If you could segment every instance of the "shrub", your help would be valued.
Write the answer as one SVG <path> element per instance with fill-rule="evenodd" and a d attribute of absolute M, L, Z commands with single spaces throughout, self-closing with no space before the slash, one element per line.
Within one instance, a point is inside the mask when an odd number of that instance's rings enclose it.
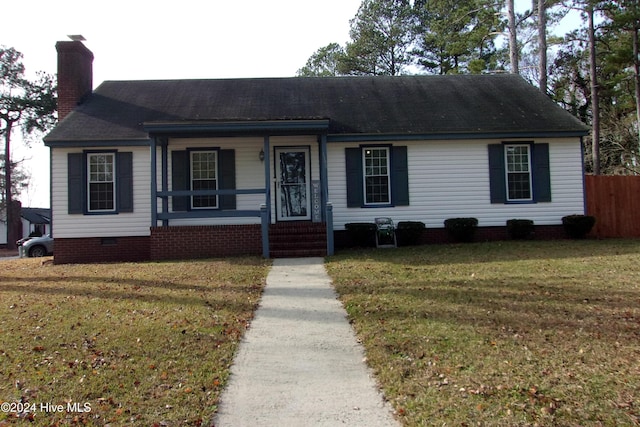
<path fill-rule="evenodd" d="M 449 218 L 444 221 L 445 228 L 456 241 L 463 242 L 469 242 L 473 241 L 478 222 L 477 218 Z"/>
<path fill-rule="evenodd" d="M 399 245 L 415 245 L 419 240 L 422 234 L 426 227 L 424 223 L 417 221 L 402 221 L 398 223 L 396 229 L 396 235 Z"/>
<path fill-rule="evenodd" d="M 507 231 L 509 235 L 512 239 L 517 239 L 521 240 L 530 238 L 532 236 L 534 229 L 534 221 L 526 219 L 511 219 L 507 221 Z"/>
<path fill-rule="evenodd" d="M 570 215 L 562 218 L 563 227 L 565 231 L 571 238 L 578 239 L 584 238 L 591 230 L 595 224 L 596 220 L 594 216 L 584 215 Z"/>
<path fill-rule="evenodd" d="M 349 235 L 352 242 L 355 246 L 375 246 L 375 235 L 377 228 L 374 223 L 348 223 L 344 225 Z"/>

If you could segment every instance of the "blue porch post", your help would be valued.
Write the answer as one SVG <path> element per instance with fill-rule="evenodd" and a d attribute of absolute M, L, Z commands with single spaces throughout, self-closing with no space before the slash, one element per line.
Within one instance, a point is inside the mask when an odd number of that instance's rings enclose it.
<path fill-rule="evenodd" d="M 151 182 L 150 186 L 151 194 L 151 227 L 156 227 L 157 225 L 157 179 L 156 173 L 157 169 L 157 149 L 156 138 L 152 136 L 150 145 L 151 163 Z"/>
<path fill-rule="evenodd" d="M 326 202 L 326 213 L 327 217 L 326 221 L 327 227 L 327 255 L 330 256 L 334 255 L 334 244 L 333 221 L 333 206 L 331 202 Z"/>
<path fill-rule="evenodd" d="M 332 256 L 334 253 L 333 218 L 333 209 L 332 205 L 329 201 L 328 190 L 327 141 L 327 136 L 323 134 L 320 137 L 320 157 L 319 161 L 320 165 L 321 193 L 321 203 L 325 208 L 323 211 L 323 219 L 326 225 L 327 243 L 327 255 Z"/>
<path fill-rule="evenodd" d="M 262 242 L 262 251 L 263 257 L 268 259 L 270 257 L 269 238 L 269 233 L 268 208 L 266 204 L 261 204 L 260 207 L 261 224 Z"/>
<path fill-rule="evenodd" d="M 168 149 L 168 142 L 166 138 L 152 137 L 150 145 L 151 155 L 151 218 L 151 226 L 156 228 L 159 215 L 158 214 L 157 165 L 158 161 L 157 156 L 157 149 L 159 144 L 161 151 L 161 192 L 168 192 L 168 157 L 167 153 Z M 161 213 L 165 215 L 168 211 L 168 197 L 162 195 Z M 162 219 L 162 226 L 168 226 L 168 220 Z"/>
<path fill-rule="evenodd" d="M 262 249 L 264 259 L 265 258 L 270 258 L 270 253 L 269 236 L 270 214 L 271 210 L 270 205 L 270 143 L 269 136 L 265 136 L 263 146 L 264 157 L 265 189 L 265 203 L 260 206 L 261 216 Z"/>
<path fill-rule="evenodd" d="M 163 138 L 160 140 L 161 144 L 161 159 L 162 181 L 161 183 L 163 192 L 168 191 L 168 138 Z M 162 213 L 165 214 L 169 212 L 168 205 L 168 197 L 162 197 Z M 166 228 L 169 224 L 169 221 L 167 219 L 163 219 L 162 225 Z M 156 203 L 157 205 L 157 198 Z"/>

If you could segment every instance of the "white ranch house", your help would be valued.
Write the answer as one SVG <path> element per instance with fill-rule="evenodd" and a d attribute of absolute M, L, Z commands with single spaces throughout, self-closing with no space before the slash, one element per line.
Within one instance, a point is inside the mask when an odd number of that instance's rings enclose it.
<path fill-rule="evenodd" d="M 56 242 L 55 262 L 167 259 L 248 254 L 261 254 L 265 257 L 327 255 L 346 242 L 345 223 L 372 222 L 377 217 L 389 217 L 396 221 L 423 221 L 427 228 L 423 241 L 445 241 L 443 221 L 452 217 L 477 217 L 483 238 L 501 238 L 508 218 L 532 219 L 541 235 L 560 234 L 562 216 L 585 212 L 581 140 L 589 129 L 521 78 L 513 75 L 480 75 L 132 81 L 106 81 L 92 91 L 91 64 L 94 56 L 80 41 L 59 42 L 59 124 L 44 140 L 51 150 L 52 229 Z"/>

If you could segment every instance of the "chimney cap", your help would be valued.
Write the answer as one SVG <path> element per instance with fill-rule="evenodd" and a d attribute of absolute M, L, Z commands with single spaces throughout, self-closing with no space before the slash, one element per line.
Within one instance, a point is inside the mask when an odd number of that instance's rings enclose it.
<path fill-rule="evenodd" d="M 68 35 L 67 37 L 71 39 L 73 41 L 86 41 L 86 39 L 83 35 L 77 34 L 79 35 Z"/>

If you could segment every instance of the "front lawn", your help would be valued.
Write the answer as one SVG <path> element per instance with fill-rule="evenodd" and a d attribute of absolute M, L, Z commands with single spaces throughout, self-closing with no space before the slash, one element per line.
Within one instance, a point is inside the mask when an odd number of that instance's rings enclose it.
<path fill-rule="evenodd" d="M 346 251 L 330 258 L 327 267 L 342 301 L 366 350 L 369 363 L 402 422 L 408 426 L 439 425 L 534 426 L 631 426 L 640 424 L 640 240 L 542 242 L 538 241 L 426 246 L 393 250 Z"/>
<path fill-rule="evenodd" d="M 208 425 L 216 410 L 220 393 L 226 383 L 232 358 L 260 297 L 268 269 L 268 263 L 257 258 L 179 262 L 66 265 L 50 265 L 34 258 L 0 261 L 0 405 L 0 425 L 20 423 L 37 426 L 72 425 L 157 425 Z"/>

